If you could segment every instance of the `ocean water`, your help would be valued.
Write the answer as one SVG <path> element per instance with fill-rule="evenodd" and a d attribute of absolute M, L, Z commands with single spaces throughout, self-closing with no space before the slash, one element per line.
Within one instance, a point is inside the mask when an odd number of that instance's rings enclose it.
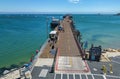
<path fill-rule="evenodd" d="M 51 19 L 49 18 L 53 16 L 51 15 L 37 14 L 31 15 L 33 14 L 8 14 L 2 15 L 1 13 L 0 18 L 0 67 L 8 66 L 14 64 L 20 65 L 26 62 L 29 62 L 31 56 L 35 53 L 36 49 L 40 49 L 41 46 L 45 41 L 47 37 L 47 28 L 48 26 L 48 31 L 50 31 L 49 26 L 50 21 Z M 56 16 L 58 16 L 57 14 Z"/>
<path fill-rule="evenodd" d="M 98 46 L 101 45 L 103 49 L 104 48 L 111 48 L 120 49 L 120 16 L 110 15 L 74 15 L 74 20 L 76 28 L 81 31 L 82 35 L 82 41 L 85 42 L 83 41 L 88 41 L 89 48 L 92 45 L 90 44 L 94 44 L 94 46 Z"/>
<path fill-rule="evenodd" d="M 30 58 L 35 52 L 36 49 L 40 49 L 40 48 L 43 44 L 47 38 L 47 27 L 49 32 L 50 31 L 49 24 L 51 20 L 51 17 L 56 16 L 54 17 L 61 18 L 62 15 L 54 14 L 8 14 L 2 15 L 1 13 L 0 18 L 0 67 L 9 66 L 13 64 L 16 64 L 21 65 L 24 63 L 29 62 Z M 80 30 L 82 34 L 82 41 L 88 41 L 88 44 L 91 45 L 92 43 L 96 45 L 100 45 L 104 48 L 120 48 L 120 43 L 119 45 L 120 37 L 120 16 L 106 15 L 73 15 L 73 17 L 75 24 L 76 28 Z"/>

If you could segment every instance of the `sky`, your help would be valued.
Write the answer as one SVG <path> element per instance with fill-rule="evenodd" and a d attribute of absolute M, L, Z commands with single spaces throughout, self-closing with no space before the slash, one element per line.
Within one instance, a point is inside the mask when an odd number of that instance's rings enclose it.
<path fill-rule="evenodd" d="M 61 12 L 65 13 L 67 12 L 74 13 L 116 13 L 120 12 L 120 0 L 0 0 L 0 12 L 56 12 L 61 13 L 59 12 L 63 13 Z"/>

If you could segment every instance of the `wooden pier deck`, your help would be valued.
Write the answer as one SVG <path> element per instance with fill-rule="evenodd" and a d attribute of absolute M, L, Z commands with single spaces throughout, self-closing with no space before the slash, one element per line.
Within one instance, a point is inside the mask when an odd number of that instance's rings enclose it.
<path fill-rule="evenodd" d="M 55 68 L 55 72 L 58 73 L 67 73 L 65 72 L 70 73 L 79 73 L 90 72 L 88 66 L 86 62 L 82 60 L 81 53 L 83 53 L 79 51 L 83 49 L 79 49 L 79 48 L 76 41 L 71 28 L 71 24 L 72 20 L 68 18 L 70 17 L 69 16 L 65 16 L 67 17 L 62 21 L 62 25 L 65 31 L 64 32 L 60 32 L 59 34 L 58 45 L 58 51 L 56 59 Z"/>
<path fill-rule="evenodd" d="M 62 56 L 80 56 L 79 48 L 78 47 L 75 40 L 71 29 L 71 24 L 70 26 L 71 22 L 70 24 L 71 20 L 67 18 L 65 18 L 62 23 L 63 27 L 64 27 L 65 31 L 60 33 L 59 36 L 58 44 L 59 52 L 60 52 L 59 55 Z"/>
<path fill-rule="evenodd" d="M 47 43 L 40 56 L 38 60 L 35 65 L 33 70 L 32 73 L 33 78 L 38 79 L 41 77 L 44 77 L 45 79 L 45 76 L 50 70 L 51 72 L 51 69 L 54 69 L 54 73 L 50 73 L 47 75 L 50 75 L 50 78 L 47 79 L 54 79 L 52 78 L 54 74 L 68 73 L 72 74 L 77 73 L 88 73 L 86 74 L 90 73 L 90 70 L 86 62 L 87 61 L 82 60 L 82 58 L 80 50 L 83 50 L 79 48 L 74 36 L 71 28 L 71 24 L 72 20 L 68 18 L 70 17 L 68 16 L 66 16 L 62 22 L 61 20 L 61 25 L 62 25 L 64 29 L 64 33 L 63 31 L 57 31 L 59 32 L 58 37 L 57 43 L 55 44 L 55 48 L 59 49 L 57 51 L 57 52 L 56 56 L 52 56 L 49 51 L 50 51 L 51 47 L 49 44 L 50 43 Z M 57 29 L 58 28 L 54 29 L 57 30 Z M 44 72 L 46 73 L 41 73 Z M 42 74 L 43 74 L 45 75 L 41 75 Z"/>
<path fill-rule="evenodd" d="M 86 62 L 82 60 L 81 54 L 80 50 L 83 50 L 79 48 L 76 41 L 71 28 L 71 24 L 72 20 L 68 17 L 70 16 L 66 16 L 62 22 L 61 20 L 61 25 L 62 25 L 64 29 L 64 33 L 63 31 L 58 31 L 56 27 L 55 31 L 56 29 L 59 33 L 57 43 L 55 44 L 55 48 L 58 48 L 57 54 L 55 60 L 55 67 L 54 69 L 56 73 L 64 73 L 69 72 L 73 73 L 76 72 L 78 73 L 89 72 L 89 70 L 88 66 Z M 51 55 L 49 51 L 50 51 L 51 47 L 49 44 L 49 42 L 44 49 L 42 55 L 41 53 L 40 58 L 50 58 L 54 59 L 54 56 Z"/>
<path fill-rule="evenodd" d="M 81 56 L 81 55 L 79 51 L 80 50 L 81 50 L 83 49 L 79 49 L 77 45 L 74 37 L 70 26 L 72 25 L 70 25 L 71 23 L 70 24 L 71 20 L 67 18 L 65 18 L 61 23 L 61 24 L 64 28 L 65 31 L 63 32 L 59 32 L 56 27 L 55 31 L 56 29 L 59 33 L 58 40 L 56 44 L 55 42 L 55 48 L 58 48 L 60 52 L 59 54 L 62 56 Z M 51 48 L 50 44 L 48 43 L 44 49 L 42 55 L 41 53 L 40 58 L 53 58 L 53 57 L 49 52 Z"/>

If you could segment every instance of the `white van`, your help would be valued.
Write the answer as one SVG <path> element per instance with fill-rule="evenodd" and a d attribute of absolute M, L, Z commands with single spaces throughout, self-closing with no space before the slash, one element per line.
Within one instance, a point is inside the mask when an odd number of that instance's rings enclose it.
<path fill-rule="evenodd" d="M 51 31 L 49 34 L 49 38 L 50 40 L 48 41 L 52 41 L 56 43 L 57 42 L 58 32 L 56 31 Z"/>

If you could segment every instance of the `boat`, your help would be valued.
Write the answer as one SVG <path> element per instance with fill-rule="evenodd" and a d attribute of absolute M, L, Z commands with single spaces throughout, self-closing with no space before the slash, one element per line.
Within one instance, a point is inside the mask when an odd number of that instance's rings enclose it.
<path fill-rule="evenodd" d="M 54 17 L 52 17 L 52 20 L 50 24 L 51 29 L 55 29 L 55 27 L 56 27 L 60 24 L 60 20 Z"/>

